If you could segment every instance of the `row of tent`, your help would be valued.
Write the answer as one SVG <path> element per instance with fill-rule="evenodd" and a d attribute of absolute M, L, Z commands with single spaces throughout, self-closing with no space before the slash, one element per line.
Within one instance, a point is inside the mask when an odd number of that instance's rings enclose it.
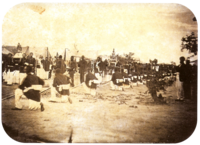
<path fill-rule="evenodd" d="M 31 52 L 33 53 L 35 58 L 38 58 L 41 54 L 44 58 L 47 57 L 51 57 L 51 55 L 47 47 L 32 47 L 26 46 L 28 47 L 22 47 L 22 53 L 25 53 L 27 57 Z M 8 55 L 10 52 L 13 56 L 14 55 L 17 53 L 17 47 L 15 46 L 2 46 L 2 54 L 4 55 Z"/>

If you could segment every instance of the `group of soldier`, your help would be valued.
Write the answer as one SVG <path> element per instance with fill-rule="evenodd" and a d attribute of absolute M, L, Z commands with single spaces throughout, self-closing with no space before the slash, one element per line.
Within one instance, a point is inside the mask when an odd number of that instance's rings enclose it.
<path fill-rule="evenodd" d="M 101 57 L 98 57 L 95 61 L 86 60 L 83 55 L 78 63 L 74 57 L 75 56 L 71 56 L 70 60 L 67 64 L 63 59 L 61 54 L 59 57 L 51 58 L 51 57 L 43 59 L 42 55 L 38 60 L 33 57 L 33 53 L 31 53 L 26 58 L 26 54 L 22 54 L 22 56 L 19 60 L 16 53 L 13 59 L 11 54 L 9 54 L 6 60 L 3 60 L 3 67 L 4 72 L 10 72 L 17 71 L 21 74 L 27 74 L 25 75 L 19 75 L 19 86 L 15 93 L 15 106 L 14 110 L 21 110 L 22 106 L 20 105 L 19 101 L 22 96 L 25 96 L 32 101 L 36 101 L 38 103 L 30 103 L 29 108 L 36 108 L 40 107 L 42 112 L 44 109 L 44 107 L 40 100 L 40 94 L 41 86 L 44 85 L 45 79 L 49 79 L 53 81 L 50 85 L 51 91 L 51 95 L 50 102 L 68 102 L 72 103 L 70 97 L 70 87 L 75 87 L 74 81 L 75 81 L 74 75 L 78 72 L 80 79 L 80 85 L 83 85 L 86 92 L 94 96 L 96 95 L 96 89 L 98 85 L 104 81 L 110 82 L 111 90 L 119 90 L 124 91 L 124 88 L 133 88 L 134 86 L 145 85 L 148 87 L 149 91 L 153 97 L 157 97 L 156 92 L 157 91 L 161 90 L 165 91 L 166 86 L 172 85 L 174 81 L 179 80 L 178 99 L 187 98 L 191 98 L 191 85 L 197 78 L 197 74 L 194 73 L 196 68 L 190 65 L 188 59 L 186 65 L 182 62 L 184 62 L 183 57 L 179 66 L 172 65 L 158 64 L 155 62 L 147 64 L 142 64 L 138 62 L 128 61 L 124 64 L 119 61 L 117 61 L 113 67 L 108 59 L 103 61 Z M 61 97 L 59 100 L 56 96 L 58 93 Z M 183 91 L 184 93 L 186 97 L 183 96 Z M 182 87 L 184 89 L 179 89 Z"/>

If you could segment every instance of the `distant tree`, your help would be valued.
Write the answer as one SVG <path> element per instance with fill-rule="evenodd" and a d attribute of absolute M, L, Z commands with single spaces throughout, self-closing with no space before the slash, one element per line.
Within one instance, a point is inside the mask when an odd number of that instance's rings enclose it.
<path fill-rule="evenodd" d="M 188 36 L 187 34 L 185 38 L 184 36 L 181 40 L 182 42 L 181 47 L 181 51 L 183 51 L 185 49 L 189 51 L 189 53 L 195 53 L 193 54 L 197 55 L 198 48 L 197 50 L 198 46 L 197 41 L 197 38 L 194 34 L 194 32 L 192 32 L 191 35 Z"/>

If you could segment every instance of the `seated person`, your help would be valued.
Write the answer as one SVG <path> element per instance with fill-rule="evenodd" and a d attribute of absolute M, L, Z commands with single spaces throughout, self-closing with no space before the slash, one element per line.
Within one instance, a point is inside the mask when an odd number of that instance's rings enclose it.
<path fill-rule="evenodd" d="M 131 81 L 131 86 L 137 86 L 138 77 L 138 73 L 136 72 L 132 72 Z"/>
<path fill-rule="evenodd" d="M 129 73 L 124 72 L 128 70 L 127 69 L 123 70 L 125 69 L 122 69 L 122 74 L 124 81 L 124 83 L 122 84 L 130 86 L 129 85 L 129 81 L 130 83 L 131 77 L 127 74 Z"/>
<path fill-rule="evenodd" d="M 123 81 L 123 75 L 119 72 L 119 68 L 115 68 L 115 72 L 112 76 L 110 86 L 111 84 L 111 89 L 114 90 L 124 90 L 123 87 L 123 83 L 124 79 Z"/>
<path fill-rule="evenodd" d="M 51 88 L 51 97 L 50 101 L 53 102 L 65 102 L 69 101 L 69 103 L 72 103 L 71 99 L 69 97 L 70 93 L 69 89 L 70 87 L 70 78 L 67 76 L 63 74 L 62 75 L 61 69 L 57 68 L 59 69 L 56 69 L 56 71 L 55 76 L 53 80 L 53 84 Z M 56 94 L 62 95 L 61 96 L 61 101 L 60 98 L 56 98 Z"/>
<path fill-rule="evenodd" d="M 96 77 L 95 75 L 91 73 L 91 69 L 88 69 L 88 74 L 86 76 L 86 83 L 85 81 L 86 87 L 85 88 L 86 92 L 88 92 L 93 96 L 97 95 L 96 94 L 97 83 L 98 85 L 100 82 Z"/>
<path fill-rule="evenodd" d="M 22 110 L 22 106 L 20 102 L 20 98 L 24 95 L 29 99 L 29 109 L 36 109 L 40 108 L 42 112 L 43 111 L 44 111 L 43 103 L 40 102 L 40 91 L 42 87 L 43 84 L 44 86 L 44 81 L 32 73 L 32 67 L 28 66 L 24 68 L 27 74 L 27 75 L 20 86 L 15 91 L 15 108 L 11 109 L 14 110 Z"/>

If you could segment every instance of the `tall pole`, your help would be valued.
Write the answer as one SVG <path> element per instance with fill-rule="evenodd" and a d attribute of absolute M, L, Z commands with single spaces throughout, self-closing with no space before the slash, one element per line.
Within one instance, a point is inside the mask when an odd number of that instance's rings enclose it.
<path fill-rule="evenodd" d="M 64 61 L 66 61 L 66 49 L 65 47 L 64 57 Z"/>
<path fill-rule="evenodd" d="M 47 48 L 47 59 L 48 57 L 48 46 Z"/>

